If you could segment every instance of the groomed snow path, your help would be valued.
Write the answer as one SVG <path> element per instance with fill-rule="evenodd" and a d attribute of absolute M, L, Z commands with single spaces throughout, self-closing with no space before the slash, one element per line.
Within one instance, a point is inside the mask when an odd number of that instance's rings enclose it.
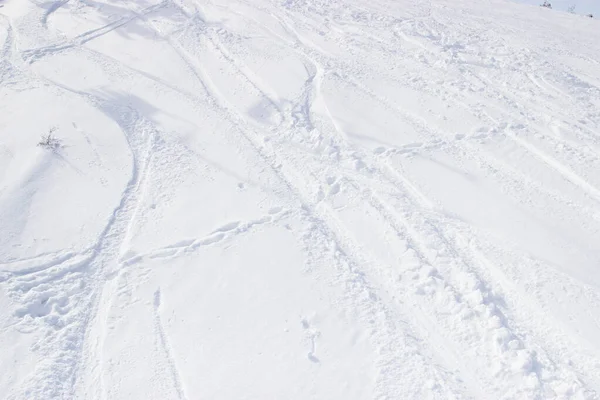
<path fill-rule="evenodd" d="M 598 399 L 600 392 L 600 20 L 496 0 L 119 0 L 0 0 L 0 398 L 9 400 L 88 399 L 100 400 L 288 399 Z M 54 150 L 35 145 L 50 129 L 59 143 Z"/>

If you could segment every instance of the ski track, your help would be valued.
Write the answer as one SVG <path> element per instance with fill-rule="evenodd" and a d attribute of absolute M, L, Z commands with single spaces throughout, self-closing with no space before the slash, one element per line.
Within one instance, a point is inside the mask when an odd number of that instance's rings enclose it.
<path fill-rule="evenodd" d="M 146 8 L 139 13 L 133 12 L 133 16 L 123 17 L 118 20 L 103 26 L 83 33 L 69 40 L 54 44 L 38 48 L 25 50 L 21 52 L 22 57 L 30 64 L 41 59 L 41 58 L 80 46 L 95 39 L 103 36 L 139 18 L 145 14 L 153 12 L 165 6 L 168 2 L 163 2 Z"/>
<path fill-rule="evenodd" d="M 369 339 L 377 354 L 373 398 L 484 398 L 501 394 L 503 398 L 596 398 L 600 392 L 599 355 L 569 336 L 569 326 L 551 316 L 531 320 L 534 315 L 544 315 L 546 298 L 526 292 L 518 281 L 520 264 L 505 265 L 489 256 L 498 251 L 537 271 L 540 286 L 556 277 L 529 256 L 498 247 L 489 236 L 446 212 L 402 166 L 401 158 L 442 151 L 459 164 L 466 160 L 478 164 L 514 201 L 526 203 L 526 192 L 550 198 L 582 218 L 594 218 L 600 208 L 600 192 L 585 161 L 600 163 L 599 115 L 591 127 L 569 120 L 570 137 L 563 137 L 539 122 L 551 117 L 566 125 L 571 115 L 559 108 L 532 103 L 519 119 L 514 118 L 527 96 L 483 73 L 478 62 L 464 60 L 472 44 L 466 36 L 453 39 L 451 23 L 439 20 L 443 6 L 420 5 L 406 21 L 378 13 L 379 1 L 370 10 L 349 2 L 345 11 L 328 1 L 290 0 L 276 6 L 268 2 L 236 2 L 273 18 L 285 33 L 278 32 L 225 2 L 175 2 L 166 0 L 134 12 L 71 38 L 33 49 L 19 50 L 17 29 L 8 17 L 2 53 L 0 83 L 45 85 L 54 93 L 79 99 L 110 118 L 122 130 L 131 158 L 130 178 L 99 236 L 90 247 L 0 260 L 0 284 L 16 305 L 13 328 L 25 333 L 46 332 L 47 339 L 36 343 L 33 350 L 45 357 L 28 389 L 10 394 L 16 399 L 26 393 L 33 398 L 110 398 L 104 350 L 109 315 L 114 311 L 119 279 L 123 270 L 137 268 L 147 260 L 172 260 L 207 247 L 232 242 L 267 225 L 279 225 L 295 217 L 309 227 L 300 238 L 308 255 L 306 274 L 318 280 L 324 275 L 331 286 L 344 287 L 343 308 L 357 311 L 361 325 L 371 328 Z M 203 237 L 183 239 L 139 255 L 129 251 L 134 227 L 145 211 L 141 206 L 146 192 L 165 132 L 136 103 L 113 102 L 93 93 L 77 90 L 34 71 L 32 64 L 66 51 L 110 67 L 124 76 L 137 76 L 196 105 L 207 107 L 235 127 L 226 134 L 242 154 L 253 157 L 288 190 L 288 204 L 253 220 L 229 220 Z M 369 77 L 365 38 L 379 50 L 405 52 L 405 43 L 416 49 L 410 67 L 419 60 L 437 74 L 458 73 L 464 88 L 443 81 L 440 89 L 405 79 L 397 84 L 429 93 L 440 91 L 481 123 L 481 133 L 447 132 L 364 83 Z M 224 26 L 212 25 L 201 18 L 218 9 L 242 20 L 302 61 L 308 77 L 294 99 L 285 99 L 236 52 Z M 205 91 L 200 95 L 85 46 L 93 40 L 114 33 L 136 19 L 171 48 Z M 336 118 L 324 89 L 324 82 L 348 86 L 413 127 L 419 141 L 370 149 L 356 143 Z M 518 55 L 528 67 L 517 77 L 561 104 L 576 103 L 591 115 L 600 91 L 584 73 L 563 65 L 537 65 L 536 56 L 524 51 Z M 478 142 L 492 137 L 491 128 L 593 201 L 580 205 L 568 195 L 547 187 Z M 179 399 L 195 398 L 187 389 L 162 312 L 165 294 L 158 286 L 151 305 L 155 344 L 167 371 L 160 379 L 169 381 Z M 247 91 L 276 111 L 269 127 L 248 117 L 222 89 L 205 64 L 204 55 L 214 57 Z M 336 44 L 358 55 L 355 64 L 340 59 L 309 38 L 323 18 L 340 29 L 373 29 L 360 39 L 341 33 Z M 165 8 L 175 9 L 186 21 L 166 35 L 150 17 Z M 302 319 L 309 362 L 320 364 L 319 328 Z M 495 63 L 512 50 L 504 38 L 491 39 L 482 26 L 471 27 L 496 53 Z M 385 247 L 391 254 L 405 248 L 394 266 L 387 254 L 380 254 L 361 241 L 364 235 L 381 236 L 385 229 Z M 551 67 L 581 86 L 570 93 L 546 80 Z M 588 304 L 600 306 L 598 289 L 570 279 L 571 290 L 586 293 Z M 41 30 L 48 30 L 48 18 L 70 0 L 51 3 L 39 20 Z M 477 112 L 473 99 L 502 99 L 503 105 L 490 104 L 489 112 Z M 323 256 L 331 258 L 334 272 L 319 271 Z M 568 156 L 550 154 L 547 149 L 558 146 L 572 150 Z M 361 233 L 348 211 L 354 210 L 364 224 Z M 385 29 L 391 30 L 395 41 L 380 36 Z M 485 85 L 478 95 L 463 89 Z M 175 171 L 179 166 L 160 159 Z"/>
<path fill-rule="evenodd" d="M 63 0 L 61 1 L 56 1 L 52 3 L 48 6 L 46 11 L 43 15 L 41 19 L 42 24 L 47 30 L 48 26 L 48 21 L 52 14 L 57 11 L 71 0 Z"/>
<path fill-rule="evenodd" d="M 168 367 L 178 398 L 178 399 L 183 400 L 187 399 L 179 374 L 176 364 L 171 353 L 170 346 L 160 315 L 161 299 L 161 292 L 159 287 L 154 294 L 153 307 L 155 333 L 158 337 L 158 343 L 167 361 Z"/>

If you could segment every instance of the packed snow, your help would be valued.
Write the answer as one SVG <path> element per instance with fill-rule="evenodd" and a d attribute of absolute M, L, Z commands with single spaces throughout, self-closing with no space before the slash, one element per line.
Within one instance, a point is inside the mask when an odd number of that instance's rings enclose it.
<path fill-rule="evenodd" d="M 9 400 L 84 399 L 598 399 L 600 392 L 600 20 L 505 0 L 3 0 L 0 9 L 0 398 Z"/>

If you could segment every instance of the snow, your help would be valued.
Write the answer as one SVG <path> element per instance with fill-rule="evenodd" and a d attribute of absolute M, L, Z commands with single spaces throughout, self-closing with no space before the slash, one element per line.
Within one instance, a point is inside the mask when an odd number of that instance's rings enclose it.
<path fill-rule="evenodd" d="M 571 399 L 600 399 L 600 49 L 598 20 L 508 1 L 412 0 L 145 0 L 141 1 L 77 0 L 34 2 L 3 0 L 0 17 L 0 398 L 15 399 Z M 50 131 L 59 143 L 55 150 L 36 145 Z"/>

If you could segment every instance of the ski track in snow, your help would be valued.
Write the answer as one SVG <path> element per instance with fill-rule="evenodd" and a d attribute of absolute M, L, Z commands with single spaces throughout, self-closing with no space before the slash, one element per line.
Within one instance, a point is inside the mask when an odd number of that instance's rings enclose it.
<path fill-rule="evenodd" d="M 547 45 L 539 39 L 552 24 L 538 15 L 547 11 L 494 1 L 484 7 L 465 1 L 434 0 L 430 2 L 288 0 L 284 2 L 175 0 L 113 3 L 65 0 L 36 5 L 9 0 L 1 10 L 0 102 L 20 93 L 43 91 L 59 101 L 78 102 L 104 118 L 121 134 L 122 144 L 106 145 L 99 134 L 71 120 L 68 126 L 89 145 L 93 160 L 83 164 L 74 145 L 47 152 L 38 165 L 53 168 L 55 159 L 85 175 L 94 164 L 108 169 L 112 160 L 129 166 L 117 203 L 106 209 L 104 227 L 81 225 L 81 233 L 96 229 L 85 246 L 16 251 L 34 221 L 38 194 L 53 177 L 23 179 L 20 187 L 0 174 L 0 205 L 16 203 L 9 197 L 22 194 L 33 222 L 15 218 L 16 234 L 0 236 L 0 303 L 8 309 L 0 320 L 0 345 L 20 335 L 32 338 L 28 351 L 39 361 L 34 370 L 0 381 L 7 398 L 142 398 L 145 385 L 161 389 L 152 396 L 227 398 L 229 392 L 197 393 L 213 374 L 243 361 L 225 358 L 207 370 L 194 371 L 191 363 L 208 356 L 209 328 L 176 330 L 181 315 L 208 324 L 192 305 L 209 297 L 188 300 L 191 309 L 177 309 L 178 285 L 185 284 L 176 266 L 192 264 L 199 285 L 213 250 L 223 257 L 222 274 L 244 243 L 273 229 L 291 232 L 304 259 L 302 275 L 331 290 L 321 296 L 323 310 L 301 316 L 297 342 L 267 334 L 265 354 L 296 348 L 301 357 L 279 359 L 285 366 L 308 361 L 306 379 L 341 379 L 332 370 L 331 325 L 319 315 L 342 315 L 355 323 L 370 351 L 372 370 L 365 373 L 370 398 L 598 398 L 600 391 L 600 322 L 600 277 L 592 267 L 600 262 L 600 205 L 600 48 L 574 50 L 573 40 L 586 40 L 581 27 L 564 44 L 554 36 Z M 242 161 L 250 183 L 238 183 L 236 194 L 255 189 L 261 200 L 248 194 L 249 212 L 217 210 L 232 192 L 213 193 L 203 187 L 193 194 L 199 199 L 189 217 L 196 229 L 168 224 L 169 210 L 178 208 L 178 191 L 238 177 Z M 137 354 L 150 366 L 137 372 L 139 394 L 127 393 L 128 377 L 114 372 L 134 364 L 126 355 Z M 176 106 L 161 110 L 162 96 L 205 117 L 199 125 Z M 247 302 L 283 303 L 289 309 L 304 308 L 257 291 Z M 120 339 L 115 332 L 133 336 L 129 350 L 117 351 Z M 61 72 L 62 63 L 86 63 L 73 75 Z M 528 14 L 535 31 L 509 21 Z M 547 234 L 536 241 L 505 224 L 522 224 L 526 235 Z M 0 136 L 0 152 L 18 143 Z M 359 339 L 343 351 L 359 354 Z M 303 399 L 301 389 L 280 396 Z M 558 15 L 556 26 L 564 28 L 566 16 Z M 222 331 L 224 338 L 245 333 Z M 463 201 L 456 201 L 457 191 L 465 191 Z M 539 255 L 540 240 L 549 255 Z M 494 215 L 506 212 L 508 223 Z M 210 196 L 221 199 L 205 207 Z M 214 148 L 214 163 L 205 159 Z M 9 370 L 13 359 L 0 363 Z"/>
<path fill-rule="evenodd" d="M 178 370 L 172 355 L 163 324 L 161 320 L 160 312 L 161 298 L 160 288 L 154 293 L 154 312 L 155 328 L 161 350 L 163 351 L 168 363 L 168 367 L 172 376 L 173 383 L 176 389 L 178 399 L 183 400 L 187 398 L 185 395 L 184 390 L 181 383 L 181 379 L 179 375 Z"/>

